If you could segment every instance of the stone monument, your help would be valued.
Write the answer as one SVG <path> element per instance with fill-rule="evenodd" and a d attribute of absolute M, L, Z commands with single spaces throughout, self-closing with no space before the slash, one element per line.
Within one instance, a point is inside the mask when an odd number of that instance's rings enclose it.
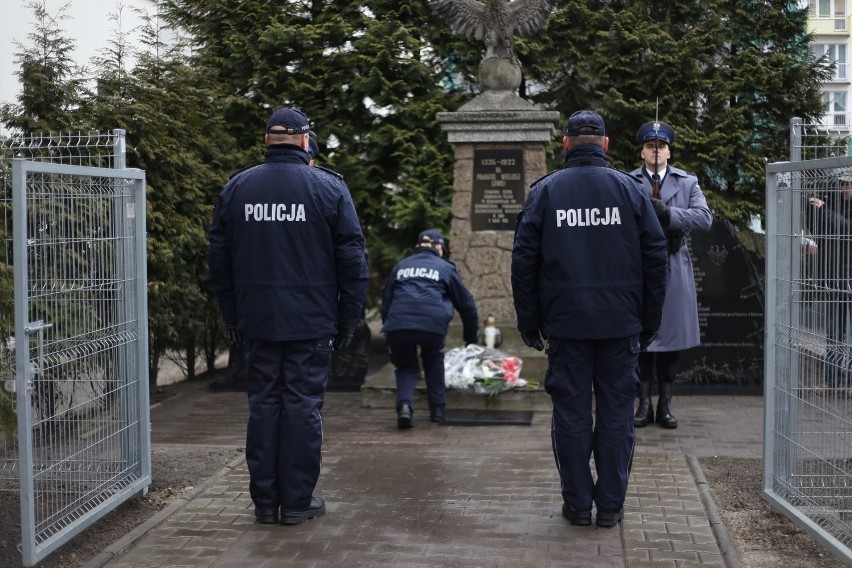
<path fill-rule="evenodd" d="M 550 0 L 485 0 L 432 0 L 434 13 L 446 19 L 457 32 L 486 43 L 486 52 L 478 73 L 482 92 L 456 111 L 437 113 L 437 119 L 455 147 L 453 212 L 450 234 L 451 257 L 464 281 L 473 294 L 481 317 L 493 316 L 504 331 L 516 328 L 510 277 L 511 254 L 516 217 L 523 205 L 529 185 L 547 172 L 547 150 L 560 120 L 560 112 L 541 109 L 517 95 L 521 80 L 521 66 L 513 50 L 513 34 L 528 35 L 538 31 L 549 18 L 553 5 Z"/>

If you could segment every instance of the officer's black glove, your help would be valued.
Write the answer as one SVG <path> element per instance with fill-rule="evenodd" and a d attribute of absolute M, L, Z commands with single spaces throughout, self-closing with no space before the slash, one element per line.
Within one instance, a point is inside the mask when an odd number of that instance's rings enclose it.
<path fill-rule="evenodd" d="M 520 332 L 522 339 L 527 346 L 531 348 L 535 349 L 539 351 L 543 351 L 544 347 L 544 342 L 543 335 L 538 329 L 533 332 L 528 332 L 522 331 Z"/>
<path fill-rule="evenodd" d="M 646 351 L 649 345 L 653 342 L 657 335 L 657 331 L 650 331 L 642 330 L 639 335 L 639 341 L 640 351 Z"/>
<path fill-rule="evenodd" d="M 660 222 L 663 227 L 667 227 L 670 223 L 671 215 L 669 207 L 660 199 L 652 198 L 651 200 L 655 212 Z"/>
<path fill-rule="evenodd" d="M 333 347 L 335 351 L 346 349 L 352 343 L 355 331 L 354 329 L 351 330 L 345 329 L 340 331 L 333 341 Z"/>
<path fill-rule="evenodd" d="M 239 332 L 235 323 L 227 324 L 225 329 L 228 340 L 230 344 L 242 344 L 243 340 L 243 335 Z"/>

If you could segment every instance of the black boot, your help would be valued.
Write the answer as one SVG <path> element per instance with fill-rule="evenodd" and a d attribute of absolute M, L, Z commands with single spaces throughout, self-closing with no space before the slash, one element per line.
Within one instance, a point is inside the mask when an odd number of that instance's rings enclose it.
<path fill-rule="evenodd" d="M 661 382 L 659 385 L 659 397 L 657 409 L 656 422 L 664 428 L 671 429 L 677 428 L 677 420 L 673 414 L 671 408 L 671 402 L 673 391 L 673 387 L 674 383 L 668 382 Z"/>
<path fill-rule="evenodd" d="M 639 397 L 639 406 L 634 417 L 634 425 L 636 428 L 643 427 L 654 422 L 654 413 L 650 390 L 650 381 L 642 381 Z"/>

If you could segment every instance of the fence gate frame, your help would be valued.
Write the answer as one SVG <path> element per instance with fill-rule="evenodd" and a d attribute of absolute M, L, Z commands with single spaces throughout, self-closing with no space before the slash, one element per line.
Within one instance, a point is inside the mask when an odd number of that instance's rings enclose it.
<path fill-rule="evenodd" d="M 144 496 L 151 481 L 150 416 L 148 390 L 148 353 L 145 172 L 137 169 L 91 167 L 14 158 L 12 162 L 13 211 L 15 388 L 16 392 L 21 516 L 21 549 L 24 566 L 32 566 L 131 497 Z M 58 426 L 57 437 L 43 416 L 33 416 L 33 385 L 45 368 L 45 334 L 53 324 L 47 310 L 43 318 L 30 319 L 35 311 L 31 305 L 30 273 L 40 270 L 30 264 L 39 251 L 38 227 L 34 227 L 30 196 L 33 175 L 50 187 L 55 180 L 69 180 L 85 187 L 85 180 L 118 189 L 106 199 L 124 191 L 113 210 L 103 200 L 99 212 L 108 211 L 110 228 L 117 233 L 106 246 L 126 247 L 105 264 L 116 268 L 110 293 L 121 297 L 117 303 L 127 319 L 114 337 L 83 338 L 93 352 L 109 351 L 107 369 L 97 369 L 105 375 L 99 380 L 121 383 L 108 394 L 111 414 L 106 417 L 97 414 L 99 407 L 85 412 L 95 416 L 93 428 L 82 432 L 66 425 Z M 52 365 L 74 364 L 74 355 L 82 350 L 76 345 L 71 355 L 55 355 Z M 49 444 L 57 455 L 38 455 L 39 447 Z M 105 460 L 88 460 L 89 453 L 99 455 L 115 453 Z M 46 500 L 41 492 L 45 485 L 51 492 Z M 64 434 L 73 439 L 65 448 Z M 88 275 L 71 275 L 85 282 Z"/>
<path fill-rule="evenodd" d="M 819 476 L 809 470 L 809 463 L 818 462 L 825 464 L 834 458 L 825 456 L 819 451 L 839 436 L 848 444 L 852 432 L 820 427 L 818 419 L 825 406 L 838 400 L 819 392 L 821 388 L 808 373 L 814 360 L 825 365 L 825 358 L 808 353 L 809 346 L 826 338 L 808 329 L 803 309 L 811 275 L 805 274 L 802 248 L 807 237 L 802 220 L 809 190 L 802 181 L 806 174 L 830 177 L 840 170 L 852 170 L 852 156 L 834 157 L 773 163 L 766 165 L 766 306 L 764 383 L 765 387 L 763 496 L 770 504 L 772 510 L 782 514 L 823 544 L 847 565 L 852 565 L 852 527 L 849 504 L 852 474 L 838 472 L 839 484 L 820 486 Z M 801 134 L 794 136 L 801 125 L 791 122 L 791 158 L 801 157 Z M 813 496 L 815 486 L 821 492 L 817 498 Z"/>

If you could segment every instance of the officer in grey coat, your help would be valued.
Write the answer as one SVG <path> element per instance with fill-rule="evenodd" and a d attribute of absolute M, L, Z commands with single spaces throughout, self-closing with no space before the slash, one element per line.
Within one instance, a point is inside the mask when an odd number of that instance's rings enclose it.
<path fill-rule="evenodd" d="M 657 337 L 639 357 L 639 371 L 641 383 L 638 408 L 634 418 L 634 427 L 643 427 L 655 421 L 655 416 L 651 396 L 651 385 L 656 371 L 659 393 L 655 422 L 666 428 L 677 428 L 677 421 L 672 412 L 671 403 L 678 361 L 679 351 L 700 345 L 696 287 L 689 251 L 684 238 L 692 233 L 710 230 L 712 216 L 695 175 L 669 165 L 676 132 L 664 122 L 654 121 L 643 125 L 637 132 L 637 139 L 642 146 L 640 153 L 645 165 L 629 173 L 641 182 L 651 199 L 659 220 L 666 232 L 669 257 L 669 268 L 661 323 Z"/>

